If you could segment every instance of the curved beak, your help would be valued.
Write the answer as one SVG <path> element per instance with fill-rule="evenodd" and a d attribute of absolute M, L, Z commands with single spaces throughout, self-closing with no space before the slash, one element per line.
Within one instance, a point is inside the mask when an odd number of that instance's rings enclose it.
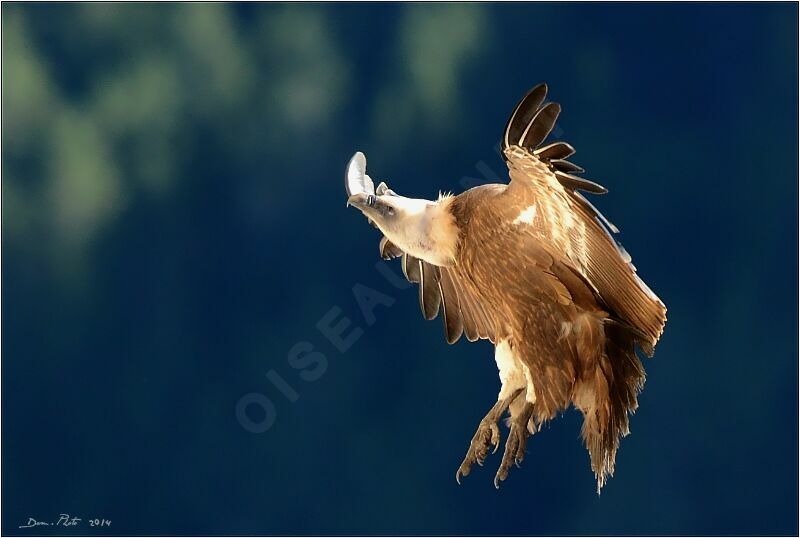
<path fill-rule="evenodd" d="M 346 207 L 350 207 L 352 205 L 356 207 L 358 207 L 359 199 L 359 195 L 357 194 L 355 195 L 349 196 L 347 200 Z"/>
<path fill-rule="evenodd" d="M 353 206 L 363 211 L 367 207 L 369 207 L 369 197 L 375 195 L 370 195 L 366 193 L 358 193 L 348 197 L 346 207 Z"/>

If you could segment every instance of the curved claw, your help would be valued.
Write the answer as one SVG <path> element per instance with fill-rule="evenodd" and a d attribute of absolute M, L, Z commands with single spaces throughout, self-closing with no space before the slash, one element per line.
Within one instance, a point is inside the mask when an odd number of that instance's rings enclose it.
<path fill-rule="evenodd" d="M 459 468 L 456 472 L 456 480 L 459 485 L 461 484 L 461 478 L 466 476 L 470 474 L 471 468 L 471 462 L 467 460 L 469 460 L 469 453 L 466 459 L 463 461 Z"/>
<path fill-rule="evenodd" d="M 507 478 L 509 469 L 512 462 L 512 454 L 516 452 L 518 443 L 518 439 L 516 433 L 512 430 L 506 442 L 506 446 L 501 464 L 496 474 L 494 482 L 497 489 L 499 489 L 499 483 Z"/>
<path fill-rule="evenodd" d="M 483 467 L 490 446 L 493 446 L 495 453 L 500 443 L 500 431 L 496 424 L 486 421 L 482 421 L 471 441 L 469 449 L 456 474 L 456 480 L 460 484 L 460 477 L 468 475 L 473 464 L 477 464 Z"/>
<path fill-rule="evenodd" d="M 506 479 L 507 477 L 507 473 L 502 476 L 500 474 L 498 470 L 498 474 L 495 475 L 494 481 L 494 485 L 495 489 L 500 489 L 500 483 Z"/>
<path fill-rule="evenodd" d="M 494 447 L 492 451 L 493 454 L 496 453 L 500 445 L 501 438 L 499 429 L 496 423 L 492 423 L 490 427 L 491 431 L 491 437 L 490 442 Z"/>
<path fill-rule="evenodd" d="M 527 439 L 527 436 L 525 432 L 521 433 L 522 439 L 518 447 L 517 452 L 514 459 L 515 465 L 519 468 L 521 468 L 521 464 L 524 459 L 525 455 L 525 451 Z"/>
<path fill-rule="evenodd" d="M 507 410 L 510 403 L 522 393 L 524 389 L 520 388 L 508 396 L 498 400 L 492 408 L 481 421 L 476 432 L 470 442 L 469 449 L 456 474 L 456 481 L 460 484 L 460 478 L 469 474 L 472 464 L 476 463 L 482 466 L 489 452 L 489 447 L 493 448 L 492 453 L 497 452 L 501 441 L 501 434 L 497 422 L 503 413 Z"/>
<path fill-rule="evenodd" d="M 513 422 L 506 442 L 502 460 L 495 477 L 494 483 L 496 488 L 499 489 L 500 482 L 504 481 L 507 478 L 509 469 L 513 463 L 515 466 L 519 467 L 524 458 L 526 444 L 528 436 L 527 423 L 529 413 L 523 413 L 522 416 Z"/>

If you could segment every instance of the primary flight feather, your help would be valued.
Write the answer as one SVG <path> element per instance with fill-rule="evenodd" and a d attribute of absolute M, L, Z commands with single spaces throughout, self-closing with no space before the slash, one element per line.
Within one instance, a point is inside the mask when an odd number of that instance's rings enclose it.
<path fill-rule="evenodd" d="M 599 490 L 613 473 L 619 440 L 629 432 L 629 415 L 635 411 L 645 375 L 636 347 L 651 357 L 666 322 L 666 307 L 637 275 L 629 256 L 612 235 L 618 231 L 579 191 L 596 194 L 608 192 L 601 185 L 578 176 L 584 169 L 566 160 L 576 151 L 564 141 L 542 145 L 558 119 L 560 105 L 546 102 L 547 86 L 540 83 L 521 100 L 508 121 L 502 139 L 502 155 L 509 169 L 510 183 L 482 185 L 455 196 L 442 196 L 435 201 L 401 197 L 381 183 L 376 190 L 366 171 L 366 159 L 360 151 L 351 159 L 346 176 L 348 204 L 357 207 L 384 235 L 379 248 L 384 259 L 399 257 L 406 279 L 419 285 L 419 303 L 425 319 L 433 319 L 441 312 L 447 341 L 487 339 L 494 343 L 501 384 L 497 401 L 481 422 L 455 478 L 468 475 L 474 463 L 482 464 L 491 448 L 500 446 L 499 418 L 508 410 L 510 427 L 502 460 L 494 481 L 496 488 L 507 476 L 510 466 L 522 462 L 528 436 L 571 404 L 584 414 L 582 433 Z"/>

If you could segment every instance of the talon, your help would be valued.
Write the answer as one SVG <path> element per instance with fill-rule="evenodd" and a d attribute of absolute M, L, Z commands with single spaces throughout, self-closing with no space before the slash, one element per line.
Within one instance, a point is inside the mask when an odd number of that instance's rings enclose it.
<path fill-rule="evenodd" d="M 471 465 L 476 464 L 483 467 L 488 454 L 490 445 L 494 447 L 495 452 L 500 445 L 500 434 L 499 429 L 496 424 L 485 419 L 480 424 L 470 443 L 468 451 L 457 473 L 456 479 L 459 485 L 461 476 L 466 476 L 470 471 Z"/>
<path fill-rule="evenodd" d="M 500 432 L 498 427 L 496 423 L 492 423 L 490 427 L 491 431 L 491 437 L 490 441 L 494 448 L 493 449 L 492 454 L 496 453 L 500 445 Z"/>
<path fill-rule="evenodd" d="M 500 488 L 500 483 L 505 480 L 506 476 L 507 478 L 507 473 L 505 476 L 501 476 L 501 474 L 499 470 L 494 479 L 494 484 L 495 488 L 499 490 Z"/>
<path fill-rule="evenodd" d="M 527 440 L 525 438 L 523 433 L 523 438 L 518 449 L 517 453 L 515 457 L 515 461 L 518 467 L 524 461 L 525 453 L 525 448 Z"/>
<path fill-rule="evenodd" d="M 503 457 L 495 478 L 495 487 L 499 489 L 499 483 L 503 481 L 507 478 L 509 469 L 513 463 L 516 467 L 520 467 L 525 455 L 525 448 L 528 435 L 527 426 L 527 422 L 532 411 L 532 407 L 528 407 L 512 422 L 510 431 L 506 441 Z"/>
<path fill-rule="evenodd" d="M 476 432 L 471 439 L 469 449 L 456 474 L 456 481 L 460 484 L 460 478 L 469 474 L 472 465 L 476 463 L 482 467 L 489 452 L 490 445 L 493 449 L 492 453 L 497 452 L 501 441 L 501 434 L 497 422 L 513 400 L 521 393 L 523 389 L 519 389 L 507 398 L 500 399 L 480 422 Z M 510 461 L 505 455 L 503 464 L 507 467 Z"/>

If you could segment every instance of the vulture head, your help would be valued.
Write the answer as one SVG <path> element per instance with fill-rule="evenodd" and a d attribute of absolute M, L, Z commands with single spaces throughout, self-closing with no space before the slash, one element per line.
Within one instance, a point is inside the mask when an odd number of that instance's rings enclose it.
<path fill-rule="evenodd" d="M 443 266 L 451 264 L 455 254 L 456 243 L 458 235 L 454 220 L 447 206 L 447 199 L 436 201 L 399 196 L 382 181 L 376 189 L 372 180 L 366 173 L 366 159 L 363 153 L 357 152 L 351 159 L 347 167 L 345 183 L 348 196 L 347 205 L 355 207 L 401 251 L 434 264 Z"/>

